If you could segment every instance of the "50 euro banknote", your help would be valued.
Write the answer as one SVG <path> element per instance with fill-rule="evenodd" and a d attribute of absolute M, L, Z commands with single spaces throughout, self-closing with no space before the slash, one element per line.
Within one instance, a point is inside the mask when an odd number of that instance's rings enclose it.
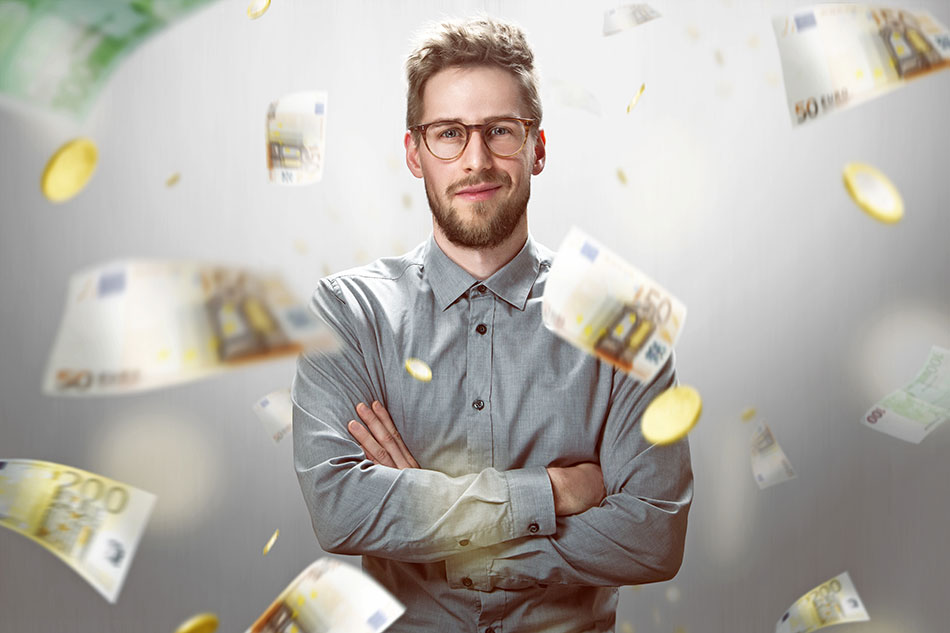
<path fill-rule="evenodd" d="M 864 425 L 897 438 L 914 443 L 919 443 L 940 425 L 950 419 L 950 350 L 933 345 L 924 367 L 912 381 L 904 387 L 884 397 L 867 412 L 862 420 Z"/>
<path fill-rule="evenodd" d="M 950 31 L 927 12 L 856 4 L 823 4 L 772 18 L 781 60 L 788 107 L 794 125 L 800 125 L 835 111 L 848 108 L 903 86 L 909 80 L 950 67 Z"/>
<path fill-rule="evenodd" d="M 338 339 L 290 292 L 280 276 L 194 262 L 162 260 L 125 260 L 104 264 L 75 274 L 70 281 L 65 312 L 46 369 L 43 390 L 49 395 L 82 396 L 118 394 L 154 389 L 193 380 L 253 363 L 295 355 L 306 348 L 334 349 Z"/>
<path fill-rule="evenodd" d="M 844 572 L 816 587 L 798 599 L 785 613 L 776 624 L 775 633 L 808 633 L 828 626 L 845 623 L 870 620 L 869 616 L 847 572 Z"/>
<path fill-rule="evenodd" d="M 0 524 L 33 540 L 64 561 L 112 604 L 116 601 L 156 499 L 154 495 L 117 481 L 79 469 L 50 462 L 21 459 L 0 460 Z"/>
<path fill-rule="evenodd" d="M 405 612 L 405 607 L 374 579 L 354 567 L 330 558 L 322 558 L 313 563 L 293 580 L 249 629 L 245 633 L 379 633 L 387 628 Z"/>
<path fill-rule="evenodd" d="M 683 303 L 645 274 L 576 228 L 572 228 L 562 243 L 545 284 L 542 307 L 543 321 L 546 327 L 565 340 L 585 351 L 617 367 L 640 381 L 647 382 L 655 376 L 671 355 L 686 317 L 686 309 Z"/>

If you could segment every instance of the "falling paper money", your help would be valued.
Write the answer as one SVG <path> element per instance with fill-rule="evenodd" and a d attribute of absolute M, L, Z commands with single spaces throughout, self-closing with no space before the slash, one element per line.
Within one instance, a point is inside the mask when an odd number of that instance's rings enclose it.
<path fill-rule="evenodd" d="M 293 408 L 289 387 L 269 393 L 253 405 L 254 412 L 264 426 L 265 430 L 276 444 L 292 430 Z"/>
<path fill-rule="evenodd" d="M 295 631 L 299 633 L 378 633 L 386 629 L 404 613 L 405 607 L 372 578 L 354 567 L 330 558 L 322 558 L 303 571 L 245 633 L 270 633 Z"/>
<path fill-rule="evenodd" d="M 197 263 L 163 260 L 125 260 L 102 265 L 75 274 L 70 282 L 65 313 L 47 366 L 43 389 L 48 395 L 87 396 L 128 393 L 163 387 L 197 379 L 252 363 L 295 355 L 306 348 L 334 349 L 337 343 L 333 333 L 292 294 L 279 276 L 256 274 L 246 270 Z"/>
<path fill-rule="evenodd" d="M 909 80 L 950 66 L 950 31 L 926 12 L 851 4 L 825 4 L 809 8 L 799 9 L 788 15 L 772 18 L 782 64 L 788 106 L 793 124 L 799 125 L 834 111 L 848 108 L 900 87 Z"/>
<path fill-rule="evenodd" d="M 575 346 L 608 362 L 641 381 L 648 382 L 659 371 L 670 356 L 685 320 L 686 308 L 679 300 L 643 273 L 598 243 L 574 226 L 566 236 L 554 261 L 545 286 L 542 307 L 543 322 L 547 328 Z"/>
<path fill-rule="evenodd" d="M 661 17 L 659 13 L 647 4 L 640 3 L 622 6 L 607 10 L 604 15 L 603 32 L 605 36 L 612 35 L 652 20 Z"/>
<path fill-rule="evenodd" d="M 775 633 L 808 633 L 831 625 L 861 621 L 866 621 L 870 619 L 857 593 L 848 573 L 845 572 L 815 588 L 797 600 L 776 624 Z"/>
<path fill-rule="evenodd" d="M 0 524 L 33 540 L 61 559 L 82 577 L 110 602 L 115 603 L 156 499 L 154 495 L 117 481 L 78 469 L 49 462 L 20 459 L 0 460 Z"/>
<path fill-rule="evenodd" d="M 873 406 L 865 415 L 862 421 L 866 426 L 909 442 L 919 443 L 930 433 L 950 418 L 950 350 L 933 346 L 923 369 L 908 385 L 888 395 Z"/>
<path fill-rule="evenodd" d="M 270 104 L 267 113 L 267 160 L 270 182 L 287 185 L 305 185 L 320 181 L 323 173 L 326 126 L 327 93 L 319 90 L 289 94 Z"/>
<path fill-rule="evenodd" d="M 761 489 L 792 479 L 797 476 L 789 461 L 766 423 L 760 421 L 756 426 L 750 439 L 750 460 L 754 479 Z"/>

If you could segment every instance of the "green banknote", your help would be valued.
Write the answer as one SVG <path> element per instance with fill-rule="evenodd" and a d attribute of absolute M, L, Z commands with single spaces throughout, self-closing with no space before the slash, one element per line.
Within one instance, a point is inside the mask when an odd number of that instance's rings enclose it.
<path fill-rule="evenodd" d="M 208 4 L 214 0 L 0 0 L 0 91 L 35 106 L 80 119 L 84 117 L 110 75 L 121 61 L 145 39 L 197 6 Z"/>
<path fill-rule="evenodd" d="M 312 564 L 290 583 L 271 605 L 245 633 L 321 633 L 335 631 L 351 633 L 379 633 L 387 628 L 404 613 L 405 607 L 372 578 L 352 566 L 330 558 L 322 558 Z"/>
<path fill-rule="evenodd" d="M 772 18 L 781 60 L 788 107 L 794 125 L 800 125 L 834 111 L 847 108 L 903 86 L 909 80 L 950 67 L 950 31 L 926 12 L 857 4 L 823 4 Z"/>
<path fill-rule="evenodd" d="M 935 346 L 931 350 L 923 369 L 908 385 L 888 395 L 873 406 L 865 415 L 862 421 L 864 425 L 879 431 L 912 443 L 919 443 L 930 433 L 950 418 L 950 350 Z"/>
<path fill-rule="evenodd" d="M 111 479 L 79 469 L 50 462 L 21 459 L 0 460 L 0 524 L 33 540 L 64 561 L 110 602 L 116 601 L 156 498 L 151 494 Z"/>

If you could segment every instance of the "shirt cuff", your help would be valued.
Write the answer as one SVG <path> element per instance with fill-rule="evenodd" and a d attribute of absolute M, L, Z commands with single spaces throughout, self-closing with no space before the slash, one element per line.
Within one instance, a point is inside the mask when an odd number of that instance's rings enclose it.
<path fill-rule="evenodd" d="M 524 537 L 553 535 L 556 531 L 556 521 L 553 492 L 550 479 L 544 466 L 505 471 L 505 477 L 508 485 L 512 524 L 509 539 Z"/>

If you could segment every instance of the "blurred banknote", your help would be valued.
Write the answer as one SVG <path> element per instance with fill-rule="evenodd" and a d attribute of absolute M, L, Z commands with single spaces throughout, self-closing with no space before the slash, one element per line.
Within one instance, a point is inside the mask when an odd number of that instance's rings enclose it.
<path fill-rule="evenodd" d="M 621 6 L 607 10 L 604 15 L 603 36 L 612 35 L 652 20 L 662 16 L 659 13 L 647 4 L 640 3 Z"/>
<path fill-rule="evenodd" d="M 267 113 L 267 160 L 270 182 L 288 185 L 305 185 L 320 181 L 323 173 L 326 120 L 327 92 L 310 91 L 289 94 L 270 104 Z"/>
<path fill-rule="evenodd" d="M 950 32 L 927 12 L 887 8 L 856 4 L 824 4 L 772 18 L 781 58 L 788 105 L 793 124 L 801 124 L 831 112 L 858 104 L 901 86 L 908 80 L 950 66 Z"/>
<path fill-rule="evenodd" d="M 866 426 L 909 442 L 919 443 L 931 432 L 950 418 L 950 350 L 933 346 L 923 369 L 909 384 L 883 398 L 868 411 L 862 421 Z"/>
<path fill-rule="evenodd" d="M 268 435 L 277 443 L 292 430 L 293 407 L 289 387 L 269 393 L 254 404 L 253 409 Z"/>
<path fill-rule="evenodd" d="M 386 629 L 404 613 L 405 608 L 372 578 L 352 566 L 330 558 L 324 558 L 315 562 L 298 576 L 252 626 L 245 633 L 378 633 Z"/>
<path fill-rule="evenodd" d="M 0 4 L 0 91 L 30 104 L 78 118 L 83 117 L 118 64 L 146 38 L 197 6 L 208 4 L 213 0 L 110 0 L 106 2 L 67 0 L 3 0 Z"/>
<path fill-rule="evenodd" d="M 870 620 L 847 571 L 815 588 L 797 600 L 776 624 L 775 633 L 808 633 L 831 625 Z"/>
<path fill-rule="evenodd" d="M 766 423 L 759 421 L 756 426 L 750 439 L 750 461 L 755 480 L 761 489 L 792 479 L 797 476 L 789 461 Z"/>
<path fill-rule="evenodd" d="M 120 482 L 78 469 L 49 462 L 20 459 L 0 460 L 0 524 L 33 540 L 63 560 L 110 602 L 115 603 L 156 499 L 153 495 Z"/>
<path fill-rule="evenodd" d="M 299 353 L 305 348 L 333 349 L 337 343 L 330 330 L 293 296 L 279 276 L 257 274 L 246 270 L 189 262 L 158 260 L 126 260 L 106 264 L 75 274 L 70 281 L 65 311 L 44 378 L 44 392 L 51 395 L 82 396 L 118 394 L 158 388 L 198 379 L 228 369 Z"/>
<path fill-rule="evenodd" d="M 643 273 L 574 227 L 568 232 L 556 256 L 544 290 L 542 313 L 545 326 L 570 343 L 612 364 L 639 380 L 647 382 L 659 371 L 670 356 L 685 320 L 686 308 L 679 300 Z"/>

